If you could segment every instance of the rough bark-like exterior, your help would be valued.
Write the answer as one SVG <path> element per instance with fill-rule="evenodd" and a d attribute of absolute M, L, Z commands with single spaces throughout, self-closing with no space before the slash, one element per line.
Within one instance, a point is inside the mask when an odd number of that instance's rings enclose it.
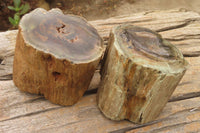
<path fill-rule="evenodd" d="M 20 90 L 36 94 L 42 94 L 48 99 L 52 102 L 63 105 L 72 105 L 78 101 L 82 96 L 87 89 L 89 85 L 93 75 L 99 62 L 103 51 L 102 40 L 99 36 L 96 30 L 85 21 L 81 18 L 73 16 L 68 16 L 64 15 L 58 10 L 54 9 L 48 12 L 42 9 L 37 9 L 29 14 L 24 16 L 21 21 L 17 38 L 15 51 L 13 71 L 13 80 L 15 84 Z M 38 25 L 34 24 L 40 21 Z M 81 26 L 75 25 L 76 23 Z M 52 23 L 48 23 L 49 20 Z M 35 23 L 32 21 L 36 21 Z"/>
<path fill-rule="evenodd" d="M 162 39 L 160 35 L 147 29 L 133 26 L 129 25 L 123 25 L 114 28 L 111 32 L 109 44 L 105 56 L 105 62 L 101 72 L 102 76 L 102 81 L 98 90 L 97 100 L 99 108 L 105 116 L 113 120 L 117 120 L 128 119 L 133 122 L 140 123 L 145 123 L 154 120 L 162 110 L 184 74 L 186 70 L 187 63 L 184 59 L 180 51 L 168 42 Z"/>

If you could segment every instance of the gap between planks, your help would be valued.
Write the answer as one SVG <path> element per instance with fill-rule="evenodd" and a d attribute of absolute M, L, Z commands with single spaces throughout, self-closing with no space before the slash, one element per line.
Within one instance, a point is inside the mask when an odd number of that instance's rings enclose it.
<path fill-rule="evenodd" d="M 110 132 L 111 131 L 126 131 L 131 129 L 138 130 L 147 130 L 161 128 L 185 122 L 189 123 L 193 121 L 199 120 L 200 116 L 200 97 L 179 101 L 167 103 L 167 104 L 163 111 L 157 119 L 153 122 L 143 125 L 138 125 L 131 123 L 127 121 L 122 121 L 118 122 L 107 119 L 103 116 L 96 105 L 96 95 L 91 95 L 84 98 L 74 106 L 66 107 L 62 107 L 55 109 L 48 109 L 39 113 L 31 113 L 19 117 L 14 119 L 5 120 L 0 122 L 0 131 L 13 131 L 17 132 L 22 129 L 16 127 L 24 127 L 23 130 L 26 131 L 30 131 L 30 127 L 34 128 L 34 131 L 54 132 L 54 131 L 58 130 L 58 132 L 65 131 L 76 131 L 73 129 L 77 129 L 83 132 L 95 131 L 96 130 L 100 132 L 106 131 Z M 40 100 L 47 105 L 47 101 Z M 151 129 L 146 127 L 151 126 Z M 171 122 L 175 120 L 175 123 Z M 7 126 L 5 125 L 9 125 L 9 129 Z M 38 123 L 36 125 L 33 123 Z"/>

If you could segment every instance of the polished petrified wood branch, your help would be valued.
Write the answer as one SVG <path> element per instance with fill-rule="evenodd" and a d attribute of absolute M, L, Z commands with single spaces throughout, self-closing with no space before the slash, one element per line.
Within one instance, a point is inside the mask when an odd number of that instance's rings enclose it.
<path fill-rule="evenodd" d="M 158 115 L 161 111 L 165 105 L 179 82 L 183 76 L 186 70 L 187 63 L 184 58 L 180 51 L 174 46 L 165 40 L 162 39 L 160 35 L 148 29 L 134 26 L 130 25 L 122 25 L 112 29 L 110 36 L 109 44 L 105 56 L 105 61 L 101 72 L 102 76 L 102 80 L 100 86 L 98 90 L 97 100 L 99 108 L 103 112 L 105 116 L 111 119 L 116 120 L 128 119 L 133 122 L 140 123 L 145 123 L 154 120 Z"/>
<path fill-rule="evenodd" d="M 21 21 L 19 26 L 19 30 L 17 38 L 16 45 L 14 60 L 13 75 L 13 79 L 15 84 L 20 90 L 32 93 L 38 94 L 42 94 L 48 99 L 52 102 L 63 105 L 71 105 L 77 102 L 82 96 L 87 89 L 90 83 L 92 77 L 99 62 L 103 52 L 103 44 L 102 40 L 96 30 L 82 18 L 75 16 L 69 15 L 65 15 L 58 9 L 53 9 L 49 11 L 42 9 L 38 8 L 23 17 Z"/>

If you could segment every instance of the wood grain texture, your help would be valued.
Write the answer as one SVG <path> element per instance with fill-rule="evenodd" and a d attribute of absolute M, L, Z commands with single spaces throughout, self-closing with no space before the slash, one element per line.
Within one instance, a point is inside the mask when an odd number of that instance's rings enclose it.
<path fill-rule="evenodd" d="M 23 16 L 20 22 L 19 27 L 18 35 L 17 35 L 15 51 L 13 67 L 13 80 L 16 86 L 22 91 L 31 93 L 36 94 L 42 94 L 47 99 L 54 103 L 62 105 L 72 105 L 76 103 L 83 95 L 88 88 L 97 67 L 102 56 L 103 52 L 103 42 L 97 31 L 82 18 L 77 16 L 64 15 L 61 10 L 55 9 L 48 11 L 38 8 Z"/>
<path fill-rule="evenodd" d="M 149 133 L 158 132 L 168 132 L 172 133 L 181 132 L 197 132 L 199 131 L 199 127 L 200 113 L 199 97 L 195 98 L 193 98 L 179 101 L 166 103 L 167 104 L 163 111 L 159 116 L 154 122 L 134 127 L 129 127 L 122 129 L 113 131 L 113 133 L 119 133 L 126 132 L 127 130 L 128 133 L 147 132 L 151 132 Z M 193 128 L 189 129 L 189 127 L 193 127 L 192 126 L 196 128 Z"/>
<path fill-rule="evenodd" d="M 196 98 L 192 99 L 184 100 L 185 104 L 184 106 L 180 106 L 177 103 L 181 103 L 179 102 L 175 102 L 171 107 L 171 111 L 174 113 L 170 114 L 167 118 L 164 118 L 164 120 L 158 120 L 158 122 L 141 128 L 134 129 L 130 131 L 126 132 L 128 133 L 143 132 L 150 132 L 148 133 L 157 132 L 168 132 L 172 133 L 181 132 L 194 132 L 196 133 L 200 131 L 200 115 L 199 98 Z M 190 105 L 188 104 L 193 104 L 197 105 L 196 107 L 192 108 L 184 108 L 187 106 L 189 107 Z M 161 116 L 168 111 L 167 110 L 165 107 L 166 110 L 162 112 Z M 197 102 L 191 102 L 191 100 L 195 100 Z M 178 108 L 182 108 L 181 111 Z M 171 104 L 173 103 L 168 103 Z M 180 101 L 182 102 L 184 101 Z M 179 106 L 177 107 L 177 105 Z"/>
<path fill-rule="evenodd" d="M 183 54 L 199 55 L 200 47 L 198 44 L 200 43 L 199 37 L 200 37 L 199 33 L 200 29 L 196 27 L 199 27 L 200 15 L 197 13 L 191 11 L 187 11 L 180 9 L 180 10 L 158 11 L 152 11 L 139 13 L 115 17 L 104 20 L 98 20 L 90 22 L 94 25 L 94 26 L 99 32 L 102 37 L 106 40 L 108 40 L 109 32 L 110 34 L 110 29 L 114 26 L 124 23 L 131 24 L 133 24 L 137 26 L 141 26 L 156 31 L 161 34 L 164 39 L 168 40 L 173 44 L 174 44 L 181 50 Z M 187 49 L 190 47 L 190 50 Z"/>
<path fill-rule="evenodd" d="M 114 122 L 107 119 L 102 115 L 96 105 L 96 95 L 90 95 L 83 98 L 74 106 L 69 107 L 65 107 L 53 104 L 43 98 L 36 95 L 21 92 L 13 85 L 12 81 L 1 81 L 0 86 L 1 97 L 0 98 L 1 103 L 0 110 L 1 114 L 0 118 L 0 132 L 28 132 L 32 131 L 37 132 L 37 131 L 50 132 L 54 132 L 58 129 L 60 133 L 61 132 L 67 131 L 72 132 L 86 132 L 88 131 L 93 132 L 96 128 L 103 132 L 102 126 L 103 127 L 109 126 L 106 128 L 116 129 L 116 130 L 121 128 L 128 124 L 128 125 L 132 125 L 131 123 L 126 121 L 120 122 Z M 12 126 L 12 121 L 17 123 L 20 125 Z M 24 128 L 19 129 L 14 128 L 19 126 Z M 100 125 L 97 128 L 96 125 Z M 41 126 L 36 126 L 39 124 Z M 80 128 L 80 124 L 82 125 Z M 20 123 L 16 122 L 19 121 Z M 8 125 L 6 124 L 11 123 Z"/>
<path fill-rule="evenodd" d="M 105 20 L 99 20 L 90 22 L 96 27 L 104 39 L 106 45 L 108 37 L 111 28 L 118 23 L 120 24 L 126 22 L 142 26 L 142 22 L 146 28 L 153 27 L 155 30 L 160 31 L 161 35 L 165 38 L 165 36 L 182 51 L 190 65 L 185 75 L 173 94 L 170 100 L 156 121 L 142 125 L 136 125 L 126 121 L 115 122 L 107 119 L 101 114 L 96 105 L 96 95 L 85 95 L 76 105 L 69 107 L 62 107 L 49 102 L 40 96 L 21 92 L 14 86 L 11 75 L 12 73 L 12 62 L 6 64 L 6 55 L 12 55 L 11 58 L 13 59 L 16 35 L 17 31 L 0 32 L 0 51 L 1 58 L 4 64 L 0 64 L 0 88 L 0 132 L 56 132 L 54 131 L 61 132 L 97 132 L 101 133 L 108 132 L 115 132 L 121 133 L 133 129 L 139 129 L 140 131 L 147 126 L 154 124 L 154 126 L 149 126 L 149 132 L 155 130 L 157 126 L 161 125 L 160 128 L 165 127 L 165 123 L 168 130 L 171 128 L 170 132 L 182 132 L 183 130 L 191 132 L 199 127 L 197 117 L 199 120 L 199 109 L 200 83 L 199 81 L 200 77 L 199 73 L 200 59 L 200 55 L 198 51 L 200 51 L 200 40 L 198 38 L 200 34 L 199 24 L 200 18 L 199 14 L 191 11 L 175 10 L 171 11 L 156 11 L 133 14 L 132 15 L 116 17 Z M 182 38 L 182 40 L 173 40 L 172 34 Z M 184 117 L 197 113 L 197 116 L 191 117 Z M 186 35 L 192 33 L 192 31 L 196 31 L 191 37 Z M 187 124 L 189 119 L 194 122 Z M 189 26 L 196 22 L 196 26 Z M 95 79 L 99 79 L 99 75 L 97 75 Z M 159 122 L 164 122 L 161 124 L 155 125 Z M 178 122 L 180 127 L 176 128 L 176 127 Z M 169 122 L 169 117 L 173 120 Z M 175 30 L 179 32 L 172 32 Z M 183 38 L 187 36 L 187 39 Z M 182 112 L 188 112 L 186 113 L 180 113 Z M 154 130 L 150 130 L 151 127 Z"/>
<path fill-rule="evenodd" d="M 121 122 L 112 121 L 104 117 L 99 110 L 96 104 L 96 95 L 91 95 L 83 97 L 75 106 L 68 107 L 64 107 L 50 103 L 50 102 L 40 97 L 40 98 L 35 95 L 20 92 L 17 88 L 13 86 L 11 81 L 0 81 L 5 83 L 1 84 L 0 90 L 5 97 L 1 97 L 1 102 L 4 98 L 4 102 L 1 103 L 0 112 L 1 112 L 0 127 L 0 132 L 56 132 L 63 132 L 67 131 L 72 132 L 95 132 L 93 131 L 101 132 L 105 132 L 122 130 L 125 131 L 135 128 L 139 128 L 143 125 L 136 125 L 127 121 L 119 121 Z M 199 97 L 194 98 L 173 102 L 169 102 L 166 106 L 163 111 L 158 118 L 153 122 L 142 126 L 155 125 L 154 129 L 158 126 L 160 122 L 172 125 L 174 120 L 177 123 L 182 123 L 182 121 L 189 121 L 188 117 L 183 117 L 187 112 L 187 116 L 191 115 L 190 119 L 195 121 L 199 119 L 198 115 L 192 117 L 195 113 L 199 113 L 200 103 L 199 101 L 200 99 Z M 177 121 L 174 119 L 178 119 Z"/>
<path fill-rule="evenodd" d="M 0 46 L 0 80 L 8 80 L 12 79 L 13 65 L 14 50 L 15 48 L 16 38 L 17 30 L 12 30 L 14 31 L 10 31 L 2 32 L 0 34 L 0 41 L 1 45 Z"/>
<path fill-rule="evenodd" d="M 108 47 L 105 54 L 104 58 L 105 62 L 103 65 L 101 73 L 102 77 L 102 80 L 98 89 L 97 98 L 98 106 L 105 116 L 113 120 L 120 120 L 127 119 L 133 122 L 138 123 L 146 123 L 151 121 L 155 119 L 159 114 L 162 110 L 178 84 L 182 78 L 186 70 L 188 64 L 183 57 L 182 53 L 175 47 L 167 41 L 162 39 L 160 35 L 148 29 L 140 27 L 130 25 L 125 25 L 115 26 L 111 31 L 109 41 Z"/>

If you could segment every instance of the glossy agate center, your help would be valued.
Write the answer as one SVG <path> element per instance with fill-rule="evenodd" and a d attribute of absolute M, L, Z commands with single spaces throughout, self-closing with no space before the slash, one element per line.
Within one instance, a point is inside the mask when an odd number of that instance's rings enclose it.
<path fill-rule="evenodd" d="M 157 59 L 159 58 L 166 59 L 174 59 L 175 57 L 173 50 L 169 45 L 164 42 L 160 35 L 148 29 L 140 27 L 132 26 L 126 26 L 128 27 L 119 28 L 117 31 L 117 36 L 123 46 L 121 46 L 122 48 L 132 52 L 133 53 L 143 55 L 146 57 Z"/>
<path fill-rule="evenodd" d="M 68 59 L 68 60 L 76 62 L 82 62 L 94 59 L 98 54 L 101 54 L 102 41 L 96 30 L 83 19 L 79 17 L 70 15 L 64 15 L 60 10 L 56 9 L 51 10 L 47 12 L 46 10 L 41 9 L 37 9 L 32 12 L 24 16 L 21 21 L 20 26 L 23 32 L 24 39 L 27 43 L 40 50 L 54 55 L 58 58 Z"/>

